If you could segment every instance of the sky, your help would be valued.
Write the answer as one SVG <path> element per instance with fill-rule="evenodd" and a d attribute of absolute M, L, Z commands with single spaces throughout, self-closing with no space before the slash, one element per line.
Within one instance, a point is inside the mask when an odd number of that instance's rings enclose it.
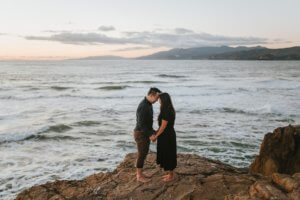
<path fill-rule="evenodd" d="M 207 46 L 255 46 L 259 45 L 271 48 L 281 48 L 295 46 L 300 46 L 300 0 L 294 0 L 175 0 L 62 0 L 0 0 L 0 60 L 11 59 L 54 59 L 75 58 L 91 56 L 111 55 L 127 57 L 136 57 L 174 48 L 185 48 Z"/>

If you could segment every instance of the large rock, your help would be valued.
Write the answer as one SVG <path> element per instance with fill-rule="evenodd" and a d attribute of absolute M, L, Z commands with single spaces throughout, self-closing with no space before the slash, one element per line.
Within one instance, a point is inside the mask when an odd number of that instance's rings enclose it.
<path fill-rule="evenodd" d="M 161 176 L 165 173 L 155 163 L 156 156 L 153 152 L 149 154 L 145 163 L 145 173 L 152 176 L 151 182 L 143 184 L 136 181 L 134 166 L 137 154 L 133 153 L 128 154 L 125 158 L 113 172 L 94 174 L 82 180 L 59 180 L 41 185 L 34 186 L 22 192 L 17 196 L 16 200 L 91 200 L 114 199 L 148 200 L 152 199 L 175 200 L 184 200 L 188 199 L 201 200 L 254 200 L 261 199 L 300 200 L 300 172 L 293 175 L 287 175 L 299 171 L 299 127 L 288 126 L 288 127 L 275 129 L 274 133 L 269 133 L 265 136 L 259 155 L 251 166 L 251 171 L 256 173 L 248 173 L 248 171 L 242 170 L 223 163 L 195 155 L 191 154 L 178 154 L 178 165 L 175 171 L 177 175 L 174 181 L 166 183 L 161 180 Z M 262 174 L 271 175 L 269 176 L 263 176 Z"/>
<path fill-rule="evenodd" d="M 145 200 L 152 199 L 223 199 L 226 195 L 235 194 L 240 191 L 248 191 L 248 189 L 256 180 L 256 178 L 244 171 L 222 163 L 191 154 L 178 154 L 178 166 L 176 169 L 177 177 L 173 182 L 165 183 L 160 179 L 164 171 L 157 166 L 155 160 L 156 156 L 153 152 L 148 155 L 145 165 L 145 173 L 152 175 L 152 179 L 150 183 L 143 184 L 136 181 L 134 164 L 136 157 L 136 153 L 131 153 L 126 156 L 124 161 L 112 172 L 106 173 L 99 173 L 88 177 L 83 180 L 75 181 L 60 180 L 33 187 L 20 193 L 17 197 L 17 200 L 39 199 L 39 200 L 48 199 L 54 200 L 67 199 L 80 199 L 84 200 L 95 199 L 141 199 Z"/>
<path fill-rule="evenodd" d="M 173 182 L 165 183 L 160 179 L 164 172 L 155 164 L 155 154 L 151 152 L 148 156 L 145 165 L 145 173 L 152 175 L 152 180 L 148 183 L 144 184 L 136 182 L 134 165 L 136 157 L 136 153 L 131 153 L 126 156 L 124 161 L 112 172 L 94 174 L 82 180 L 72 181 L 60 180 L 42 185 L 32 187 L 22 192 L 17 196 L 17 200 L 61 200 L 69 199 L 76 200 L 119 199 L 146 200 L 155 199 L 172 200 L 176 199 L 181 200 L 189 199 L 202 200 L 242 200 L 265 199 L 282 199 L 299 200 L 300 182 L 300 173 L 293 176 L 281 174 L 273 174 L 272 179 L 259 175 L 251 175 L 244 171 L 222 163 L 195 155 L 189 154 L 178 154 L 178 166 L 176 169 L 177 177 Z"/>
<path fill-rule="evenodd" d="M 292 174 L 300 172 L 300 126 L 292 126 L 290 125 L 286 127 L 281 127 L 274 130 L 273 133 L 267 133 L 264 137 L 263 141 L 261 145 L 259 155 L 255 158 L 254 162 L 250 166 L 250 172 L 255 173 L 260 173 L 267 176 L 271 176 L 275 172 L 288 174 Z"/>

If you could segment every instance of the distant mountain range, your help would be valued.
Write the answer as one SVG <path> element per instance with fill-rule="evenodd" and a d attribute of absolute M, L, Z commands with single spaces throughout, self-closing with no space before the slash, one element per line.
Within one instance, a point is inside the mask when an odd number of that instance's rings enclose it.
<path fill-rule="evenodd" d="M 205 59 L 209 59 L 210 56 L 215 55 L 226 53 L 230 53 L 234 52 L 245 51 L 255 49 L 259 49 L 264 48 L 259 46 L 255 47 L 249 47 L 251 48 L 245 47 L 234 47 L 223 46 L 219 47 L 206 47 L 188 48 L 184 49 L 182 48 L 178 48 L 172 49 L 168 51 L 163 51 L 152 54 L 147 56 L 139 57 L 136 59 L 145 60 L 190 60 Z"/>
<path fill-rule="evenodd" d="M 221 46 L 219 47 L 208 47 L 186 48 L 187 49 L 180 48 L 170 49 L 172 50 L 158 52 L 150 55 L 134 58 L 134 60 L 199 60 L 203 59 L 220 60 L 300 60 L 300 47 L 296 47 L 277 49 L 271 49 L 260 46 L 252 47 L 246 47 L 242 46 L 236 47 Z M 117 56 L 94 56 L 92 57 L 81 58 L 80 60 L 118 60 L 129 59 Z"/>
<path fill-rule="evenodd" d="M 261 49 L 255 49 L 246 51 L 230 52 L 219 54 L 209 56 L 209 59 L 215 59 L 236 60 L 300 60 L 300 47 L 290 47 L 292 48 L 274 49 L 269 49 L 265 48 Z"/>

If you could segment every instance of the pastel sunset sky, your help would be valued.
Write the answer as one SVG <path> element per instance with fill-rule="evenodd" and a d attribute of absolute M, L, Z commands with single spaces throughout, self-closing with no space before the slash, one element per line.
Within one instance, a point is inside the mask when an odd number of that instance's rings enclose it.
<path fill-rule="evenodd" d="M 234 46 L 254 46 L 259 45 L 271 48 L 279 48 L 295 46 L 300 46 L 300 0 L 186 0 L 106 0 L 23 0 L 0 0 L 0 59 L 53 59 L 74 58 L 90 56 L 113 55 L 128 57 L 135 57 L 173 48 L 184 48 L 206 46 L 219 46 L 223 45 Z"/>

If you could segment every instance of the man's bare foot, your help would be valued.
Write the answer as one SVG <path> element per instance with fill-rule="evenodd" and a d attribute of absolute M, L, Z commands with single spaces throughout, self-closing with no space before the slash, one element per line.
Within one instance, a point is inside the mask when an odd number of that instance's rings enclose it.
<path fill-rule="evenodd" d="M 146 183 L 150 181 L 152 179 L 147 178 L 143 176 L 137 176 L 137 181 L 139 182 Z"/>

